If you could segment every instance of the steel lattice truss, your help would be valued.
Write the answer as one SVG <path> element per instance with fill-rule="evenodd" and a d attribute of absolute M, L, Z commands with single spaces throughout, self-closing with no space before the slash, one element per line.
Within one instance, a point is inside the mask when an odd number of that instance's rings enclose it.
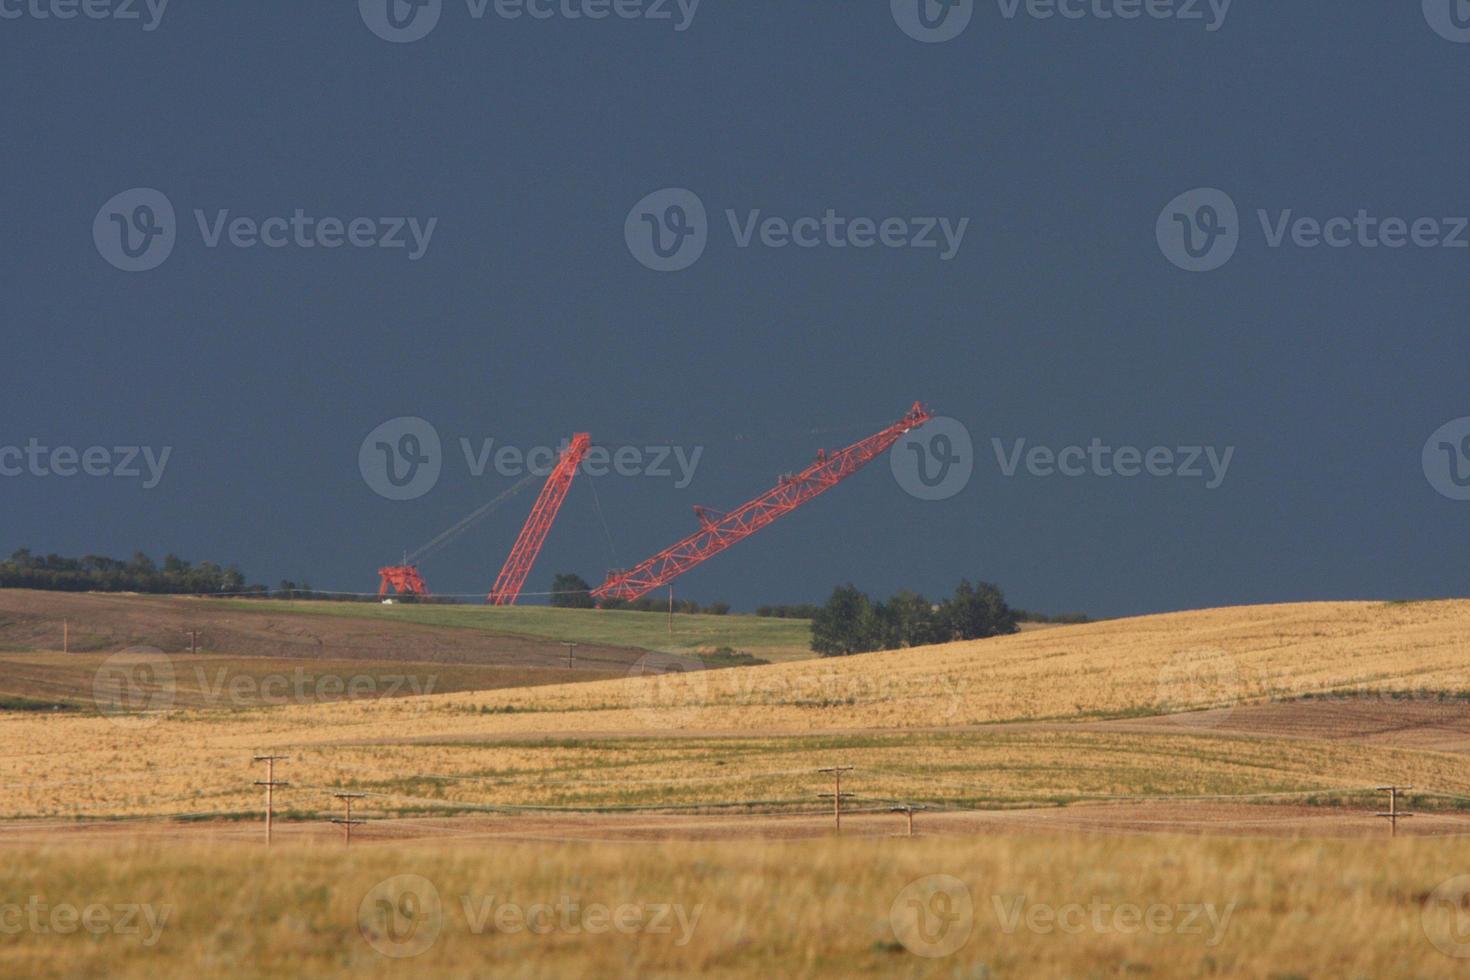
<path fill-rule="evenodd" d="M 930 420 L 929 412 L 917 401 L 903 418 L 866 439 L 830 454 L 822 451 L 811 465 L 795 475 L 783 477 L 774 488 L 725 515 L 702 508 L 694 508 L 703 528 L 630 569 L 613 573 L 591 594 L 598 599 L 635 599 L 670 581 L 838 484 L 894 445 L 906 433 Z"/>
<path fill-rule="evenodd" d="M 577 432 L 573 437 L 550 474 L 487 598 L 494 605 L 514 604 L 528 576 L 570 487 L 578 467 L 590 444 L 590 434 Z"/>

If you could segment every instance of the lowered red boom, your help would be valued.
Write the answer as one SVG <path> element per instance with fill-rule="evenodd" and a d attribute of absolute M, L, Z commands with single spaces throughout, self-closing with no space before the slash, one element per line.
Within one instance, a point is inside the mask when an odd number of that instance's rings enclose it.
<path fill-rule="evenodd" d="M 916 402 L 903 418 L 864 440 L 832 453 L 819 452 L 816 461 L 796 475 L 783 477 L 774 488 L 734 510 L 722 515 L 698 507 L 695 510 L 703 528 L 628 570 L 614 572 L 591 594 L 599 600 L 612 599 L 633 600 L 667 583 L 841 482 L 894 445 L 904 434 L 928 421 L 931 416 L 921 403 Z"/>

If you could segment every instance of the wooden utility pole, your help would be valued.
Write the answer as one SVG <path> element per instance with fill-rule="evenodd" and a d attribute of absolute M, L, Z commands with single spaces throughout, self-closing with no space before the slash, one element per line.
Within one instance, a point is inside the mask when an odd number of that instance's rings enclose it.
<path fill-rule="evenodd" d="M 562 641 L 562 645 L 568 648 L 568 661 L 567 665 L 570 669 L 574 663 L 574 655 L 575 647 L 579 644 L 572 642 Z"/>
<path fill-rule="evenodd" d="M 287 760 L 288 756 L 266 755 L 256 755 L 253 761 L 258 762 L 265 762 L 267 767 L 267 777 L 265 781 L 256 781 L 254 785 L 266 787 L 266 811 L 265 826 L 267 847 L 271 845 L 272 835 L 273 801 L 273 791 L 275 787 L 280 786 L 284 787 L 290 784 L 283 781 L 275 781 L 273 773 L 275 760 Z"/>
<path fill-rule="evenodd" d="M 672 638 L 673 632 L 673 590 L 671 585 L 668 590 L 668 633 Z"/>
<path fill-rule="evenodd" d="M 64 654 L 69 654 L 69 621 L 64 619 L 63 626 L 63 650 Z"/>
<path fill-rule="evenodd" d="M 920 805 L 906 804 L 899 806 L 891 807 L 889 812 L 896 813 L 905 813 L 907 816 L 907 836 L 914 837 L 914 812 L 927 809 L 927 805 Z"/>
<path fill-rule="evenodd" d="M 834 816 L 836 831 L 841 832 L 841 807 L 844 796 L 851 798 L 852 793 L 844 794 L 841 789 L 841 773 L 853 770 L 853 766 L 841 766 L 818 769 L 819 773 L 831 773 L 834 777 L 834 792 L 830 794 L 824 793 L 819 795 L 823 798 L 830 796 L 834 799 Z"/>
<path fill-rule="evenodd" d="M 197 654 L 197 639 L 199 631 L 196 629 L 191 629 L 186 631 L 190 634 L 191 639 L 190 652 L 191 654 Z"/>
<path fill-rule="evenodd" d="M 345 819 L 332 819 L 333 823 L 341 824 L 344 828 L 344 844 L 350 846 L 352 826 L 366 823 L 362 820 L 353 820 L 352 815 L 352 800 L 364 798 L 366 794 L 358 793 L 336 793 L 335 797 L 344 801 L 345 805 Z"/>
<path fill-rule="evenodd" d="M 1403 786 L 1390 785 L 1377 787 L 1379 791 L 1389 792 L 1390 806 L 1388 812 L 1380 812 L 1375 815 L 1389 820 L 1391 831 L 1391 837 L 1396 837 L 1397 819 L 1413 817 L 1413 813 L 1399 811 L 1397 807 L 1397 799 L 1400 792 L 1413 789 L 1413 785 Z"/>

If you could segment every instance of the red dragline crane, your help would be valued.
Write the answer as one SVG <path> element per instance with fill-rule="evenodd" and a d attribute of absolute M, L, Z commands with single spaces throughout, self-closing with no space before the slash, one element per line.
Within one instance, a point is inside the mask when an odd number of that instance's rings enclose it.
<path fill-rule="evenodd" d="M 494 605 L 514 604 L 564 500 L 580 463 L 590 445 L 589 433 L 576 433 L 562 453 L 558 462 L 551 472 L 487 598 Z"/>
<path fill-rule="evenodd" d="M 633 600 L 666 583 L 764 527 L 842 481 L 890 448 L 906 433 L 930 420 L 929 412 L 917 401 L 903 418 L 879 432 L 844 449 L 830 453 L 819 451 L 816 461 L 796 475 L 783 476 L 775 487 L 731 512 L 722 515 L 696 506 L 695 512 L 703 528 L 630 569 L 610 574 L 604 583 L 591 593 L 595 598 Z"/>

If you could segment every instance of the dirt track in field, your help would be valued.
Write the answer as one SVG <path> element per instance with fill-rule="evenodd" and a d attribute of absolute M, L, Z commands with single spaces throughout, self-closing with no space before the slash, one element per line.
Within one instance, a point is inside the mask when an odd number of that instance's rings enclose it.
<path fill-rule="evenodd" d="M 1408 698 L 1375 698 L 1345 700 L 1307 699 L 1236 706 L 1232 708 L 1138 718 L 1075 722 L 1007 722 L 995 724 L 904 728 L 903 734 L 948 733 L 1066 732 L 1087 731 L 1149 735 L 1223 735 L 1248 737 L 1344 740 L 1409 749 L 1470 753 L 1470 701 Z M 462 743 L 505 744 L 530 743 L 548 739 L 621 740 L 648 738 L 663 740 L 723 738 L 732 740 L 812 736 L 810 729 L 647 729 L 605 731 L 561 730 L 457 736 Z M 347 745 L 408 744 L 437 741 L 441 735 L 347 739 L 318 743 Z M 860 727 L 824 729 L 823 734 L 831 736 L 894 735 L 894 728 Z"/>
<path fill-rule="evenodd" d="M 1358 697 L 1326 697 L 1244 705 L 1208 711 L 1057 727 L 1082 727 L 1142 734 L 1203 734 L 1242 735 L 1270 739 L 1313 739 L 1346 740 L 1398 748 L 1464 753 L 1470 753 L 1470 700 L 1404 696 L 1395 698 L 1373 695 Z"/>
<path fill-rule="evenodd" d="M 1204 801 L 1159 801 L 991 811 L 916 812 L 915 834 L 925 837 L 1047 833 L 1121 835 L 1162 834 L 1330 839 L 1388 839 L 1388 824 L 1371 810 L 1276 804 L 1227 803 Z M 834 833 L 832 814 L 826 811 L 800 814 L 571 814 L 523 813 L 369 820 L 354 831 L 353 846 L 375 846 L 418 841 L 516 842 L 573 841 L 638 844 L 680 840 L 791 840 L 824 838 Z M 190 822 L 125 820 L 68 824 L 51 821 L 0 821 L 0 847 L 51 844 L 105 844 L 134 841 L 249 843 L 263 840 L 263 827 L 258 821 Z M 904 837 L 908 833 L 906 815 L 880 811 L 844 813 L 841 834 L 851 837 Z M 1470 813 L 1422 813 L 1399 823 L 1399 836 L 1470 835 Z M 273 831 L 276 841 L 341 846 L 341 830 L 324 820 L 292 821 L 278 817 Z"/>

